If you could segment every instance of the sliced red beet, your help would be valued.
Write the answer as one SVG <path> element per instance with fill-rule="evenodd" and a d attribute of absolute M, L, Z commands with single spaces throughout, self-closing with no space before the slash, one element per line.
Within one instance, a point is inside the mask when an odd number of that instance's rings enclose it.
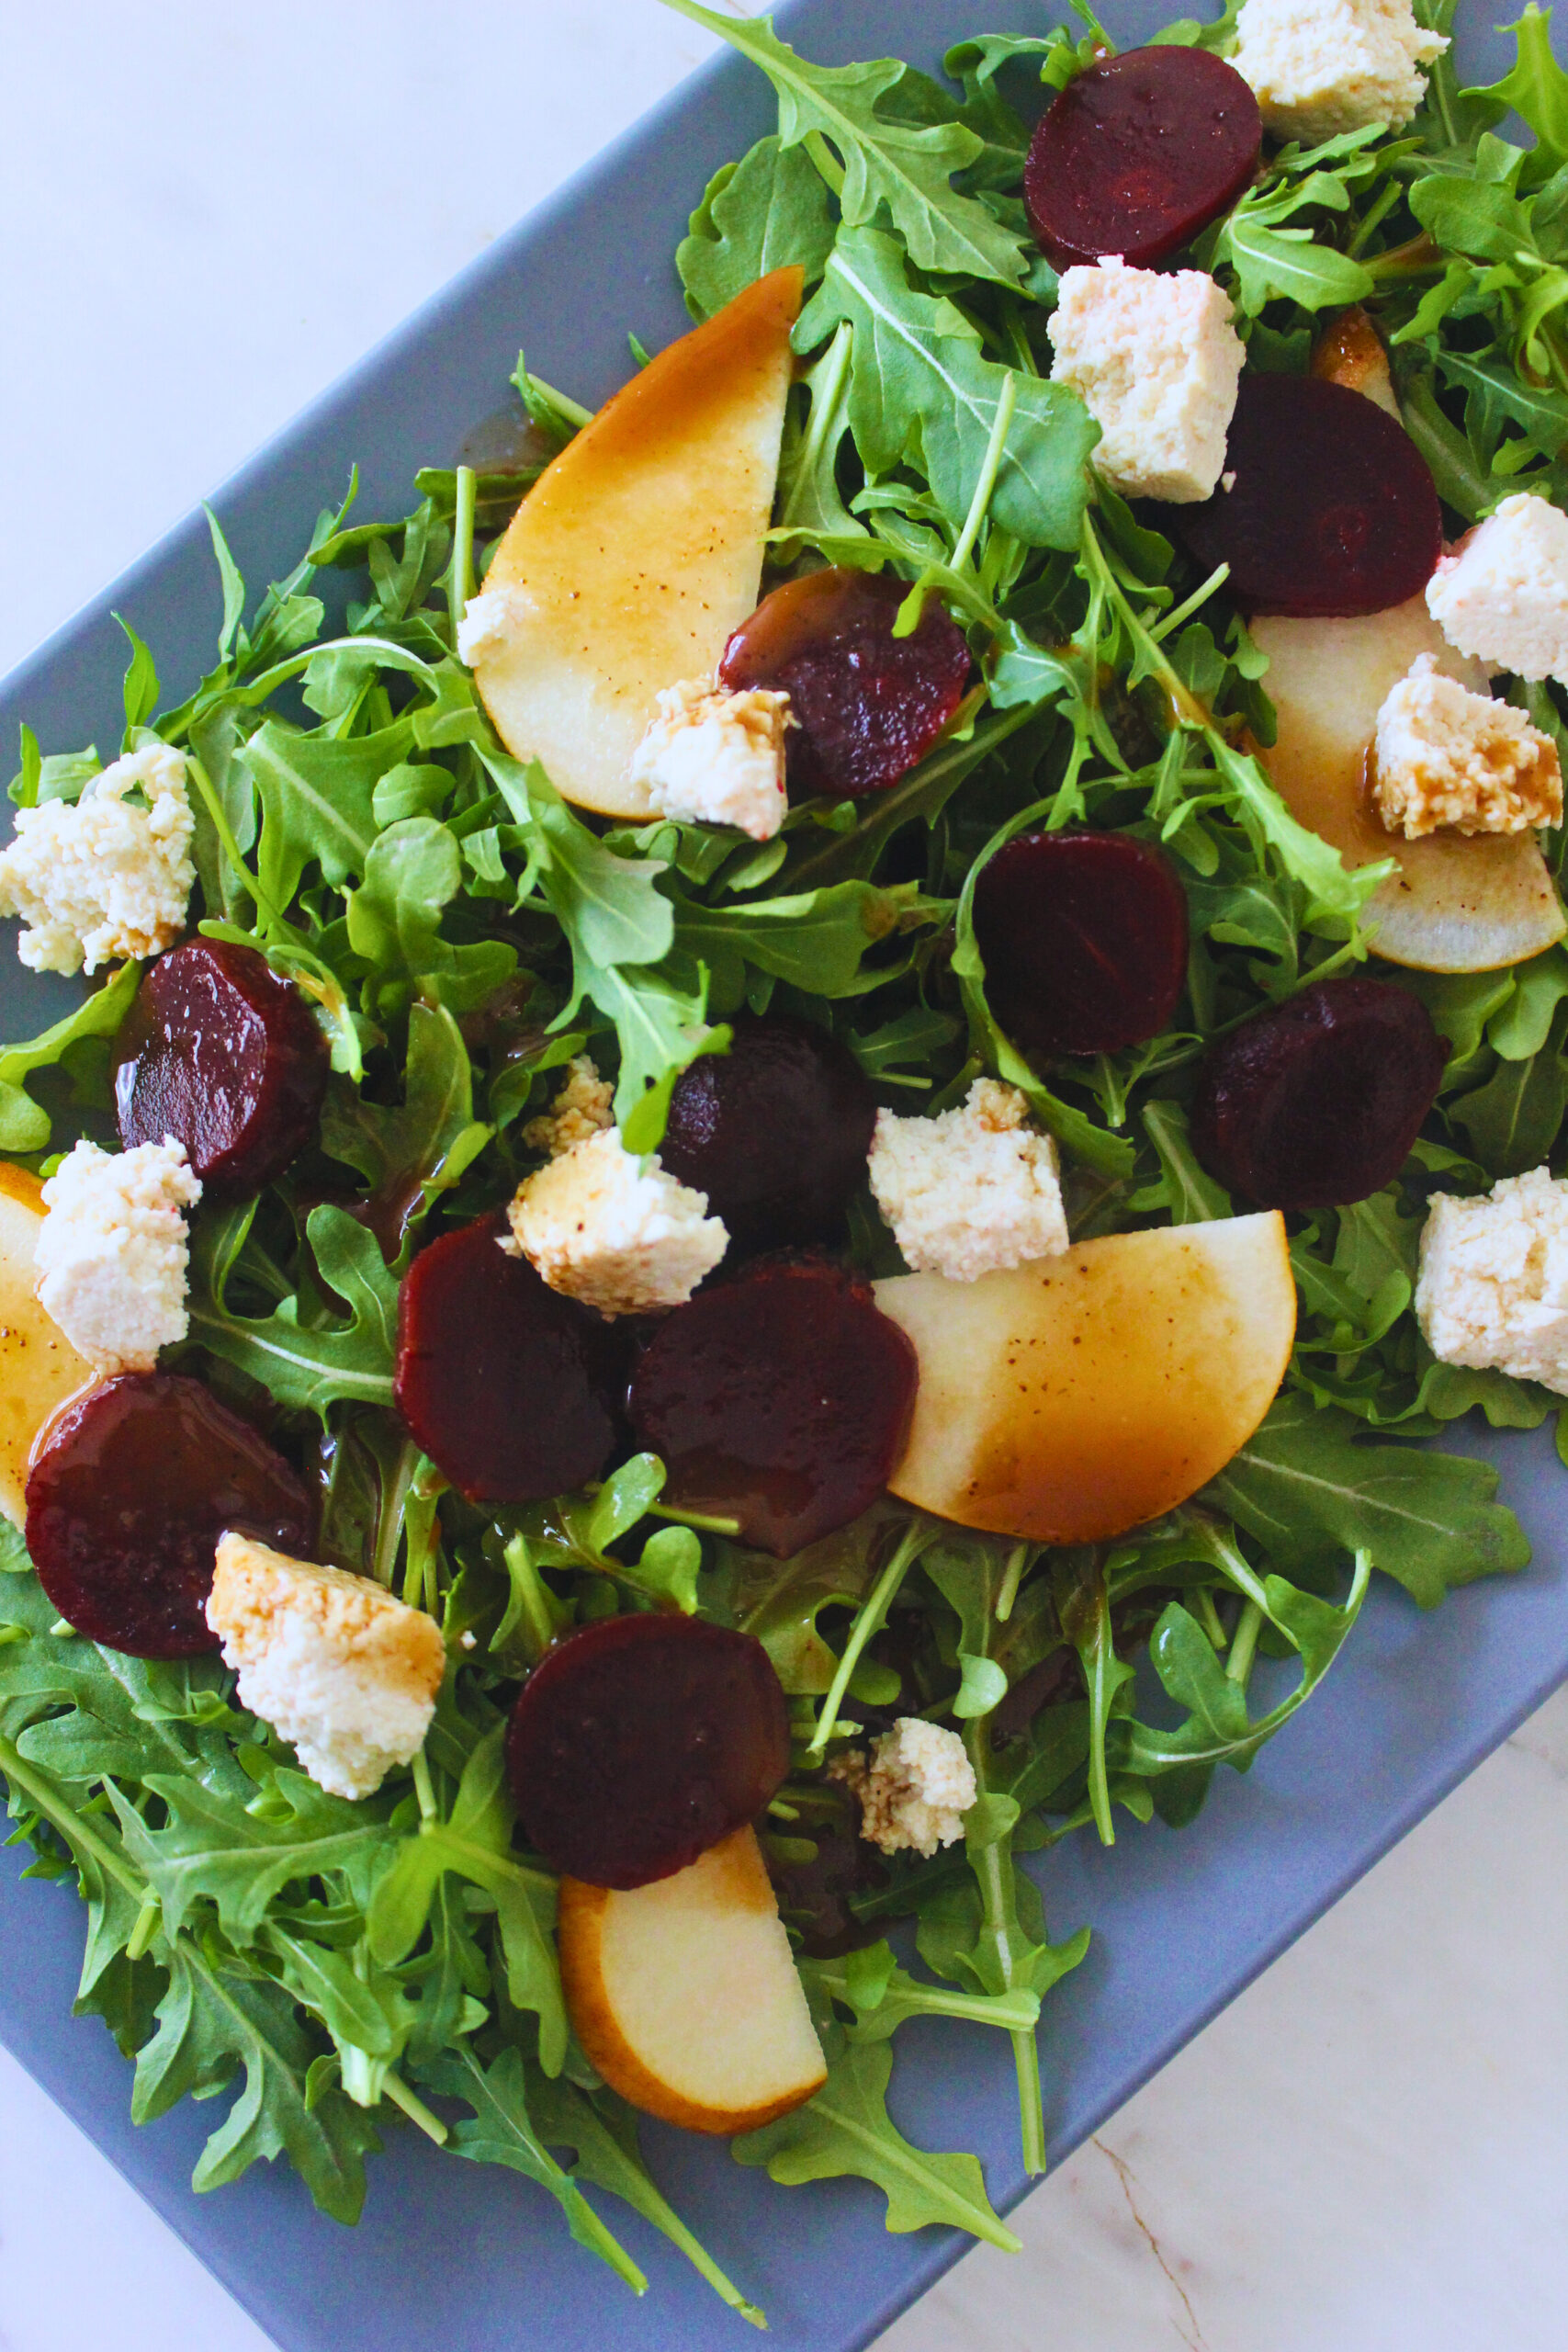
<path fill-rule="evenodd" d="M 737 1520 L 744 1541 L 784 1557 L 858 1516 L 883 1491 L 904 1442 L 919 1377 L 913 1349 L 902 1330 L 878 1311 L 868 1285 L 857 1275 L 824 1259 L 800 1258 L 761 1262 L 675 1310 L 660 1328 L 638 1364 L 630 1391 L 630 1412 L 638 1442 L 661 1456 L 669 1473 L 666 1498 L 682 1508 Z"/>
<path fill-rule="evenodd" d="M 293 1160 L 316 1131 L 327 1080 L 330 1054 L 321 1031 L 299 990 L 275 974 L 261 955 L 243 945 L 197 938 L 158 958 L 143 979 L 118 1040 L 115 1089 L 119 1134 L 124 1148 L 173 1136 L 185 1145 L 191 1167 L 211 1196 L 243 1197 L 262 1190 Z"/>
<path fill-rule="evenodd" d="M 1231 566 L 1228 592 L 1249 612 L 1302 616 L 1354 616 L 1404 604 L 1426 585 L 1441 551 L 1441 515 L 1438 494 L 1425 459 L 1397 421 L 1366 397 L 1342 385 L 1306 377 L 1244 374 L 1227 440 L 1225 469 L 1235 481 L 1201 504 L 1168 508 L 1170 522 L 1203 567 Z"/>
<path fill-rule="evenodd" d="M 718 667 L 719 683 L 734 690 L 760 687 L 787 691 L 795 724 L 786 734 L 787 777 L 793 797 L 861 797 L 893 785 L 923 756 L 959 707 L 971 671 L 969 649 L 961 630 L 936 599 L 928 597 L 919 624 L 908 638 L 895 638 L 892 628 L 908 587 L 897 578 L 829 568 L 787 583 L 771 594 L 730 638 Z"/>
<path fill-rule="evenodd" d="M 663 1166 L 682 1182 L 706 1194 L 710 1213 L 723 1218 L 734 1249 L 746 1252 L 840 1238 L 849 1200 L 863 1178 L 876 1110 L 873 1091 L 852 1053 L 815 1023 L 786 1017 L 737 1020 L 729 1053 L 699 1057 L 676 1081 L 660 1156 Z"/>
<path fill-rule="evenodd" d="M 1438 1091 L 1446 1054 L 1427 1010 L 1414 995 L 1392 983 L 1357 975 L 1325 980 L 1251 1019 L 1210 1047 L 1201 1069 L 1191 1120 L 1192 1144 L 1203 1166 L 1230 1190 L 1267 1207 L 1302 1210 L 1350 1204 L 1380 1190 L 1397 1175 Z"/>
<path fill-rule="evenodd" d="M 488 1216 L 441 1238 L 417 1256 L 401 1283 L 394 1393 L 397 1406 L 414 1438 L 454 1487 L 474 1503 L 525 1503 L 571 1490 L 603 1471 L 622 1433 L 617 1398 L 624 1394 L 628 1342 L 624 1333 L 588 1307 L 550 1289 L 528 1262 L 502 1251 L 504 1221 Z"/>
<path fill-rule="evenodd" d="M 556 1869 L 593 1884 L 630 1889 L 672 1874 L 763 1811 L 788 1773 L 790 1747 L 786 1702 L 767 1652 L 754 1637 L 679 1614 L 621 1615 L 585 1627 L 552 1648 L 525 1683 L 512 1715 L 505 1757 L 513 1793 L 527 1839 Z"/>
<path fill-rule="evenodd" d="M 1155 846 L 1127 834 L 1082 831 L 1019 835 L 992 857 L 977 878 L 973 910 L 976 938 L 985 965 L 987 1000 L 999 1025 L 1025 1054 L 1035 1057 L 1120 1051 L 1169 1027 L 1187 975 L 1188 920 L 1185 895 L 1171 862 Z"/>
<path fill-rule="evenodd" d="M 131 1373 L 107 1381 L 62 1411 L 32 1464 L 26 1489 L 28 1548 L 50 1601 L 80 1634 L 132 1656 L 166 1659 L 194 1656 L 219 1647 L 205 1618 L 218 1539 L 226 1530 L 247 1533 L 291 1555 L 309 1555 L 315 1517 L 304 1484 L 256 1430 L 220 1404 L 198 1381 L 183 1375 Z"/>
<path fill-rule="evenodd" d="M 1032 229 L 1045 255 L 1058 270 L 1115 254 L 1135 266 L 1151 266 L 1177 251 L 1233 205 L 1255 175 L 1261 150 L 1262 122 L 1254 92 L 1233 66 L 1205 51 L 1161 44 L 1099 60 L 1060 92 L 1036 128 L 1024 168 L 1024 200 Z"/>

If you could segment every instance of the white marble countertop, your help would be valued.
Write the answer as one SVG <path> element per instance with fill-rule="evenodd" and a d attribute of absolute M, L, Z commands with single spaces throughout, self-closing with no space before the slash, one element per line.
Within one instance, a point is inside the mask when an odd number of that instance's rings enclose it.
<path fill-rule="evenodd" d="M 12 231 L 0 255 L 0 312 L 7 325 L 0 411 L 8 562 L 0 570 L 0 671 L 6 669 L 169 526 L 297 408 L 702 58 L 707 38 L 644 0 L 467 0 L 460 50 L 436 39 L 430 0 L 277 0 L 265 12 L 79 0 L 72 7 L 4 10 L 7 107 L 0 195 Z M 886 2352 L 1032 2352 L 1047 2344 L 1096 2352 L 1562 2352 L 1568 2326 L 1568 1693 L 1553 1702 L 1035 2196 L 1021 2215 L 1022 2258 L 978 2250 L 884 2340 Z M 103 2344 L 118 2352 L 267 2352 L 266 2340 L 64 2117 L 0 2052 L 0 2352 Z"/>

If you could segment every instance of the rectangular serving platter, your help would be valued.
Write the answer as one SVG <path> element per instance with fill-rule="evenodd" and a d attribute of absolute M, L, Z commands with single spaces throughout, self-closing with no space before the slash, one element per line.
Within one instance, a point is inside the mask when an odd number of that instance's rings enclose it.
<path fill-rule="evenodd" d="M 1052 2162 L 1074 2149 L 1498 1745 L 1568 1674 L 1568 1492 L 1549 1436 L 1462 1430 L 1450 1442 L 1496 1464 L 1536 1550 L 1527 1572 L 1461 1591 L 1430 1617 L 1380 1582 L 1341 1663 L 1244 1778 L 1225 1772 L 1198 1824 L 1180 1833 L 1126 1826 L 1112 1855 L 1079 1838 L 1034 1862 L 1054 1937 L 1091 1925 L 1090 1956 L 1048 1999 L 1041 2036 Z M 23 1883 L 24 1852 L 0 1852 L 0 2038 L 286 2352 L 457 2352 L 548 2343 L 554 2352 L 700 2352 L 741 2342 L 741 2327 L 664 2242 L 620 2206 L 612 2220 L 653 2281 L 640 2302 L 570 2243 L 549 2199 L 513 2174 L 444 2158 L 413 2131 L 398 2131 L 371 2169 L 366 2218 L 352 2232 L 321 2217 L 286 2167 L 256 2166 L 238 2186 L 198 2199 L 187 2183 L 213 2112 L 186 2105 L 141 2131 L 129 2121 L 130 2074 L 100 2022 L 71 2018 L 84 1917 L 70 1885 Z M 710 172 L 773 125 L 772 93 L 746 64 L 728 54 L 700 74 L 420 312 L 246 466 L 213 501 L 249 582 L 283 572 L 358 463 L 361 519 L 406 512 L 417 467 L 450 462 L 466 432 L 496 407 L 522 342 L 537 373 L 595 403 L 628 374 L 627 329 L 655 349 L 685 327 L 671 254 Z M 968 2245 L 956 2233 L 886 2233 L 879 2195 L 858 2181 L 784 2191 L 734 2164 L 726 2148 L 650 2124 L 645 2141 L 660 2182 L 748 2294 L 765 2306 L 780 2352 L 851 2352 L 871 2341 Z M 118 739 L 122 612 L 153 648 L 169 701 L 183 696 L 210 659 L 220 593 L 204 522 L 182 526 L 0 686 L 0 741 L 26 718 L 49 751 Z M 1011 2054 L 1004 2038 L 977 2028 L 918 2022 L 900 2032 L 891 2106 L 902 2128 L 929 2147 L 976 2149 L 999 2209 L 1023 2197 Z M 1044 31 L 1058 11 L 1002 0 L 798 0 L 778 21 L 796 47 L 828 63 L 895 52 L 934 73 L 948 44 L 977 30 Z M 59 1013 L 69 985 L 27 976 L 7 956 L 0 973 L 0 1035 L 28 1035 Z M 1478 0 L 1462 0 L 1458 46 L 1462 79 L 1495 80 L 1508 60 Z M 1148 36 L 1174 8 L 1124 0 L 1107 17 L 1124 46 Z"/>

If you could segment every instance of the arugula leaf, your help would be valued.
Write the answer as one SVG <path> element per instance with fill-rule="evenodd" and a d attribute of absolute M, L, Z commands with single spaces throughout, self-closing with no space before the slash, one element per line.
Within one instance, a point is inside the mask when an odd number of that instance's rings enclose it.
<path fill-rule="evenodd" d="M 331 1404 L 349 1399 L 390 1406 L 398 1295 L 374 1235 L 340 1207 L 322 1204 L 310 1213 L 306 1230 L 322 1281 L 350 1309 L 347 1322 L 302 1320 L 299 1298 L 291 1295 L 266 1317 L 243 1317 L 228 1307 L 227 1292 L 254 1218 L 254 1202 L 218 1216 L 197 1216 L 190 1259 L 189 1328 L 191 1339 L 264 1384 L 280 1403 L 315 1411 L 324 1419 Z"/>
<path fill-rule="evenodd" d="M 393 1109 L 373 1102 L 341 1079 L 332 1082 L 321 1115 L 321 1143 L 329 1155 L 357 1170 L 369 1186 L 363 1219 L 376 1234 L 389 1264 L 398 1261 L 414 1227 L 442 1192 L 453 1188 L 495 1132 L 472 1115 L 472 1065 L 455 1018 L 446 1007 L 416 1001 L 410 1010 L 403 1104 Z"/>
<path fill-rule="evenodd" d="M 377 733 L 343 740 L 330 729 L 311 736 L 270 718 L 248 740 L 243 756 L 259 794 L 263 816 L 257 871 L 264 890 L 277 909 L 286 909 L 294 898 L 308 865 L 317 864 L 328 883 L 342 884 L 349 876 L 362 874 L 377 831 L 373 807 L 374 787 L 382 775 L 403 761 L 414 743 L 412 720 L 400 720 Z"/>
<path fill-rule="evenodd" d="M 1531 182 L 1542 182 L 1568 160 L 1568 74 L 1553 54 L 1551 38 L 1551 8 L 1542 9 L 1529 0 L 1521 17 L 1504 28 L 1516 34 L 1516 62 L 1507 74 L 1495 84 L 1465 92 L 1467 99 L 1485 102 L 1495 110 L 1494 119 L 1511 107 L 1534 132 L 1537 144 L 1526 165 Z"/>
<path fill-rule="evenodd" d="M 115 1036 L 135 994 L 141 973 L 140 965 L 126 963 L 65 1016 L 29 1042 L 0 1048 L 0 1151 L 17 1154 L 41 1151 L 51 1140 L 51 1118 L 26 1090 L 25 1080 L 38 1070 L 57 1067 L 70 1048 L 85 1038 Z"/>
<path fill-rule="evenodd" d="M 759 141 L 738 164 L 724 164 L 710 182 L 675 257 L 690 311 L 699 320 L 711 316 L 750 284 L 787 263 L 800 264 L 809 287 L 819 277 L 835 236 L 826 185 L 808 156 L 800 146 L 783 146 L 775 136 Z"/>

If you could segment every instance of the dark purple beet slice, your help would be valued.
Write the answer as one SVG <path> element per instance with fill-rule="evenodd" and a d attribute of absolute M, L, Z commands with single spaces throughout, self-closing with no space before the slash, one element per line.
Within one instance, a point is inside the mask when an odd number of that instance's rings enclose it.
<path fill-rule="evenodd" d="M 506 1750 L 509 1781 L 528 1841 L 558 1870 L 592 1884 L 629 1889 L 671 1874 L 763 1811 L 788 1773 L 790 1747 L 786 1702 L 767 1652 L 754 1637 L 678 1614 L 620 1615 L 585 1627 L 552 1648 L 525 1683 L 512 1715 Z"/>
<path fill-rule="evenodd" d="M 1117 254 L 1132 266 L 1147 267 L 1171 255 L 1233 204 L 1257 172 L 1263 129 L 1257 99 L 1246 80 L 1225 61 L 1201 50 L 1162 45 L 1135 50 L 1096 62 L 1056 97 L 1034 130 L 1025 166 L 1024 198 L 1031 227 L 1045 255 L 1058 270 Z"/>
<path fill-rule="evenodd" d="M 1169 522 L 1204 568 L 1231 565 L 1228 591 L 1247 612 L 1301 616 L 1354 616 L 1404 604 L 1426 585 L 1441 551 L 1441 514 L 1427 461 L 1396 420 L 1363 395 L 1337 383 L 1280 374 L 1243 375 L 1227 440 L 1225 468 L 1235 482 L 1201 504 L 1168 508 Z"/>
<path fill-rule="evenodd" d="M 1156 847 L 1130 835 L 1083 831 L 1021 834 L 993 855 L 977 878 L 973 910 L 976 938 L 986 967 L 986 996 L 997 1022 L 1026 1055 L 1036 1057 L 1120 1051 L 1168 1028 L 1185 981 L 1189 948 L 1185 895 L 1171 862 Z"/>
<path fill-rule="evenodd" d="M 893 625 L 908 587 L 897 578 L 829 568 L 787 583 L 771 594 L 729 639 L 718 668 L 719 683 L 734 690 L 760 687 L 788 691 L 795 725 L 786 735 L 787 775 L 792 796 L 860 797 L 890 786 L 922 757 L 954 714 L 964 695 L 972 663 L 963 632 L 935 598 L 928 598 L 919 626 L 908 639 L 894 638 Z"/>
<path fill-rule="evenodd" d="M 1445 1051 L 1425 1007 L 1413 994 L 1393 984 L 1359 974 L 1318 982 L 1276 1008 L 1261 1012 L 1211 1046 L 1201 1066 L 1192 1110 L 1191 1138 L 1200 1160 L 1228 1189 L 1266 1207 L 1301 1210 L 1349 1204 L 1380 1190 L 1397 1175 L 1436 1097 L 1445 1065 Z"/>
<path fill-rule="evenodd" d="M 729 1053 L 699 1057 L 676 1081 L 660 1154 L 662 1165 L 681 1181 L 706 1194 L 710 1213 L 723 1218 L 734 1248 L 741 1252 L 839 1239 L 842 1233 L 848 1202 L 863 1177 L 876 1111 L 874 1091 L 851 1052 L 815 1023 L 786 1017 L 737 1020 Z"/>
<path fill-rule="evenodd" d="M 191 1167 L 212 1196 L 242 1197 L 258 1192 L 288 1166 L 315 1132 L 328 1076 L 329 1052 L 321 1033 L 299 990 L 275 974 L 261 955 L 243 945 L 196 938 L 157 959 L 144 978 L 118 1039 L 115 1091 L 120 1139 L 125 1148 L 174 1136 L 185 1145 Z"/>
<path fill-rule="evenodd" d="M 622 1433 L 617 1397 L 624 1393 L 628 1343 L 624 1334 L 593 1311 L 550 1289 L 529 1263 L 502 1251 L 502 1220 L 489 1216 L 441 1238 L 417 1256 L 400 1285 L 395 1401 L 413 1437 L 456 1488 L 474 1503 L 525 1503 L 571 1490 L 603 1471 Z"/>
<path fill-rule="evenodd" d="M 882 1493 L 904 1442 L 919 1377 L 913 1349 L 901 1329 L 881 1315 L 864 1281 L 828 1260 L 806 1258 L 761 1262 L 675 1310 L 660 1328 L 638 1364 L 630 1391 L 630 1412 L 638 1442 L 661 1456 L 669 1473 L 667 1499 L 686 1509 L 738 1520 L 743 1540 L 784 1558 L 853 1519 Z"/>
<path fill-rule="evenodd" d="M 79 1634 L 114 1649 L 148 1658 L 178 1659 L 219 1647 L 203 1613 L 213 1578 L 215 1545 L 225 1530 L 250 1534 L 290 1555 L 309 1556 L 315 1516 L 304 1485 L 286 1461 L 250 1425 L 227 1409 L 197 1380 L 176 1374 L 130 1373 L 93 1389 L 61 1413 L 31 1466 L 27 1487 L 26 1543 L 49 1600 Z"/>

